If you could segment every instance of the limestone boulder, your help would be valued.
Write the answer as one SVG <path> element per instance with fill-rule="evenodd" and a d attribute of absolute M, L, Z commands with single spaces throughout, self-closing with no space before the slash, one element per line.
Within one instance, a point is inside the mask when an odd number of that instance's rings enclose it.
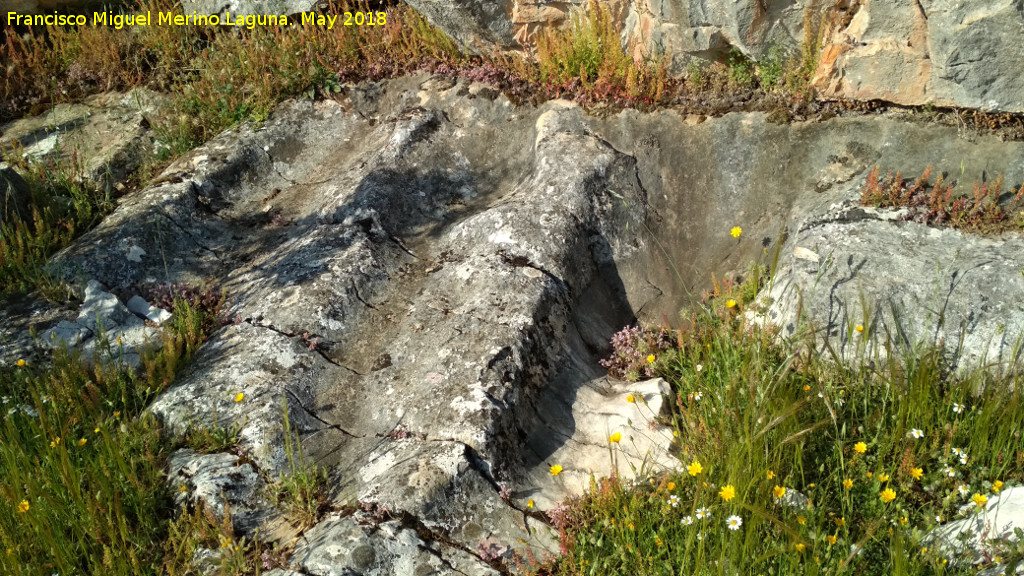
<path fill-rule="evenodd" d="M 771 46 L 787 49 L 796 46 L 802 38 L 804 3 L 799 0 L 771 0 L 767 2 L 735 2 L 719 0 L 611 0 L 598 3 L 609 13 L 613 27 L 620 32 L 624 45 L 633 48 L 637 57 L 654 54 L 673 54 L 673 68 L 680 72 L 691 58 L 722 58 L 733 49 L 752 57 L 759 57 Z M 561 2 L 522 0 L 500 3 L 475 0 L 412 0 L 408 3 L 459 43 L 471 49 L 487 48 L 496 45 L 505 49 L 534 48 L 539 32 L 570 25 L 574 12 L 587 9 L 590 5 L 584 0 L 568 0 Z"/>
<path fill-rule="evenodd" d="M 942 0 L 911 3 L 873 0 L 859 3 L 851 9 L 850 17 L 837 22 L 828 37 L 814 81 L 824 96 L 867 100 L 878 99 L 905 105 L 955 106 L 995 111 L 1024 112 L 1024 82 L 1017 70 L 1024 57 L 1024 47 L 1014 41 L 1024 30 L 1024 6 L 1013 0 L 988 0 L 977 2 Z"/>
<path fill-rule="evenodd" d="M 840 189 L 833 200 L 803 215 L 792 229 L 783 251 L 782 263 L 769 291 L 762 295 L 758 306 L 750 315 L 781 327 L 783 334 L 792 336 L 808 330 L 814 333 L 822 347 L 827 343 L 844 361 L 856 364 L 879 360 L 892 354 L 898 357 L 921 346 L 942 346 L 953 365 L 962 370 L 982 366 L 1005 366 L 1016 362 L 1015 349 L 1024 330 L 1024 275 L 1024 240 L 1016 235 L 999 238 L 985 238 L 951 229 L 932 228 L 912 221 L 902 221 L 900 210 L 865 208 L 857 202 L 862 184 L 859 180 Z"/>
<path fill-rule="evenodd" d="M 470 552 L 456 548 L 441 546 L 434 542 L 424 541 L 417 532 L 417 525 L 401 519 L 390 519 L 386 511 L 375 517 L 370 513 L 361 513 L 348 517 L 330 517 L 307 533 L 293 555 L 292 560 L 304 573 L 329 575 L 362 574 L 369 576 L 385 576 L 395 574 L 464 574 L 468 576 L 496 576 L 501 573 L 494 569 L 474 551 Z"/>
<path fill-rule="evenodd" d="M 181 449 L 171 454 L 167 483 L 178 488 L 172 491 L 178 506 L 183 507 L 190 503 L 200 503 L 221 520 L 229 513 L 233 524 L 240 537 L 252 538 L 255 530 L 281 515 L 270 502 L 266 482 L 250 463 L 242 462 L 237 454 L 200 454 L 188 449 Z"/>
<path fill-rule="evenodd" d="M 862 300 L 843 272 L 871 270 L 874 277 L 900 283 L 899 294 L 865 277 L 870 313 L 867 335 L 898 332 L 885 310 L 889 299 L 920 307 L 934 290 L 934 263 L 956 280 L 946 316 L 951 324 L 966 318 L 976 333 L 963 358 L 997 358 L 995 317 L 1016 323 L 1017 282 L 1007 281 L 983 303 L 958 297 L 968 282 L 991 283 L 1010 266 L 1016 238 L 980 240 L 952 231 L 918 228 L 852 205 L 871 165 L 918 173 L 928 164 L 964 166 L 963 181 L 1003 171 L 1008 182 L 1024 179 L 1024 145 L 982 137 L 968 142 L 953 130 L 875 118 L 845 118 L 791 125 L 772 124 L 764 114 L 736 114 L 691 124 L 673 110 L 644 115 L 632 110 L 595 119 L 567 101 L 515 108 L 503 95 L 485 95 L 466 80 L 418 76 L 353 86 L 339 100 L 286 102 L 261 124 L 234 127 L 171 165 L 152 185 L 127 196 L 115 212 L 52 259 L 50 270 L 71 283 L 93 277 L 115 291 L 146 282 L 214 282 L 228 290 L 231 324 L 216 331 L 150 408 L 175 435 L 194 425 L 238 426 L 245 464 L 266 481 L 288 473 L 285 433 L 300 437 L 305 459 L 328 470 L 327 496 L 336 514 L 308 531 L 293 560 L 308 573 L 405 569 L 395 550 L 419 540 L 453 564 L 486 568 L 529 550 L 540 555 L 558 548 L 544 513 L 588 486 L 590 475 L 633 477 L 676 465 L 669 453 L 670 434 L 655 425 L 664 390 L 658 382 L 631 384 L 609 380 L 599 365 L 613 333 L 638 320 L 674 323 L 680 307 L 717 275 L 740 273 L 781 246 L 783 257 L 767 314 L 786 329 L 802 295 L 813 321 L 838 333 Z M 358 555 L 336 540 L 343 537 L 367 543 Z M 824 264 L 832 250 L 832 265 L 806 270 L 811 252 Z M 816 282 L 833 287 L 810 295 Z M 352 523 L 353 508 L 367 514 Z M 855 268 L 866 257 L 874 268 Z M 373 532 L 367 523 L 391 527 Z"/>

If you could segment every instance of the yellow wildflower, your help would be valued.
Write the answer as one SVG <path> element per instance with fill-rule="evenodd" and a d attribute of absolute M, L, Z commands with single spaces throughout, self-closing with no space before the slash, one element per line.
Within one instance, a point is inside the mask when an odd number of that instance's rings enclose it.
<path fill-rule="evenodd" d="M 735 497 L 735 488 L 731 485 L 726 485 L 720 490 L 719 495 L 723 500 L 727 502 Z"/>
<path fill-rule="evenodd" d="M 851 479 L 847 478 L 842 483 L 843 486 L 848 489 L 852 487 L 853 486 L 853 482 Z"/>
<path fill-rule="evenodd" d="M 562 472 L 563 468 L 559 465 L 558 466 L 557 464 L 550 467 L 549 471 L 552 476 L 556 476 Z"/>
<path fill-rule="evenodd" d="M 735 307 L 737 303 L 734 299 L 728 299 L 726 302 L 726 307 L 730 309 Z"/>
<path fill-rule="evenodd" d="M 649 364 L 653 364 L 656 360 L 656 356 L 653 354 L 649 354 L 646 358 L 647 363 Z"/>
<path fill-rule="evenodd" d="M 78 446 L 80 447 L 84 446 L 87 442 L 87 439 L 83 438 L 81 438 L 77 443 Z"/>
<path fill-rule="evenodd" d="M 19 359 L 16 364 L 17 364 L 18 367 L 24 367 L 28 364 L 27 363 L 24 359 Z"/>
<path fill-rule="evenodd" d="M 836 526 L 841 527 L 845 525 L 845 518 L 841 517 L 839 518 L 838 518 L 833 521 Z"/>
<path fill-rule="evenodd" d="M 786 492 L 786 488 L 781 486 L 776 485 L 773 489 L 773 493 L 776 498 L 780 499 L 784 496 Z"/>
<path fill-rule="evenodd" d="M 919 480 L 922 478 L 923 474 L 923 469 L 919 468 L 911 468 L 910 473 L 910 474 L 914 479 Z"/>
<path fill-rule="evenodd" d="M 998 493 L 1000 491 L 1004 484 L 1002 481 L 996 480 L 998 481 L 993 482 L 991 489 L 994 493 Z"/>
<path fill-rule="evenodd" d="M 985 506 L 988 500 L 987 496 L 980 494 L 976 493 L 972 496 L 972 500 L 979 508 Z"/>
<path fill-rule="evenodd" d="M 866 444 L 863 442 L 859 442 L 854 445 L 854 450 L 859 453 L 864 454 L 866 452 L 867 448 Z"/>
<path fill-rule="evenodd" d="M 526 506 L 527 506 L 528 509 L 532 509 L 535 505 L 535 503 L 533 499 L 529 499 Z"/>
<path fill-rule="evenodd" d="M 627 394 L 626 401 L 629 403 L 633 403 L 635 402 L 635 398 L 634 395 L 630 394 L 628 396 Z"/>
<path fill-rule="evenodd" d="M 803 388 L 803 391 L 808 392 L 806 391 L 810 391 L 811 387 L 809 385 L 805 385 Z"/>
<path fill-rule="evenodd" d="M 889 479 L 889 475 L 884 473 L 879 473 L 878 478 L 880 482 L 887 482 Z"/>
<path fill-rule="evenodd" d="M 702 473 L 703 468 L 699 461 L 693 461 L 687 468 L 689 474 L 694 477 Z"/>
<path fill-rule="evenodd" d="M 795 546 L 796 551 L 799 552 L 803 552 L 805 549 L 805 544 L 801 543 L 797 543 Z"/>
<path fill-rule="evenodd" d="M 871 478 L 873 477 L 873 473 L 871 471 L 867 471 L 865 474 L 867 478 Z"/>
<path fill-rule="evenodd" d="M 766 472 L 766 476 L 769 480 L 773 479 L 775 475 L 773 471 L 771 470 L 767 470 Z"/>
<path fill-rule="evenodd" d="M 742 233 L 742 229 L 739 227 L 733 227 L 730 231 L 731 236 L 734 238 L 738 238 L 740 237 Z"/>
<path fill-rule="evenodd" d="M 891 502 L 892 500 L 896 498 L 896 494 L 891 488 L 887 488 L 881 492 L 880 491 L 880 496 L 881 500 L 885 503 Z"/>
<path fill-rule="evenodd" d="M 180 493 L 181 492 L 187 492 L 187 486 L 183 485 L 179 488 Z"/>
<path fill-rule="evenodd" d="M 672 491 L 674 491 L 676 487 L 676 484 L 673 482 L 669 482 L 667 485 L 667 490 Z"/>
<path fill-rule="evenodd" d="M 804 516 L 800 515 L 798 516 L 797 517 L 797 522 L 801 525 L 806 525 L 806 519 Z"/>
<path fill-rule="evenodd" d="M 235 403 L 241 402 L 244 398 L 244 393 L 239 392 L 241 393 L 236 394 L 234 398 Z"/>
<path fill-rule="evenodd" d="M 833 545 L 836 543 L 837 539 L 835 535 L 828 535 L 826 539 L 829 545 Z"/>
<path fill-rule="evenodd" d="M 121 414 L 121 412 L 119 411 L 115 411 L 113 414 L 114 418 L 119 418 Z"/>
<path fill-rule="evenodd" d="M 60 437 L 56 437 L 53 441 L 50 442 L 50 446 L 51 448 L 55 448 L 60 445 L 61 439 Z"/>
<path fill-rule="evenodd" d="M 859 324 L 855 327 L 855 330 L 859 333 L 864 331 L 864 326 Z"/>
<path fill-rule="evenodd" d="M 100 428 L 98 427 L 94 429 L 94 433 L 99 434 L 100 432 Z"/>
<path fill-rule="evenodd" d="M 621 440 L 621 433 L 617 432 L 610 435 L 609 440 L 612 443 L 619 443 Z"/>
<path fill-rule="evenodd" d="M 17 509 L 18 513 L 25 513 L 29 510 L 30 506 L 28 501 L 26 500 L 22 500 L 18 505 Z"/>

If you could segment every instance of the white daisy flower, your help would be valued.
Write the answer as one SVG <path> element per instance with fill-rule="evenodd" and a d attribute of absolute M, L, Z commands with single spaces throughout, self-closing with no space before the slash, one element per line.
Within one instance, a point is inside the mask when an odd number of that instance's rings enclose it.
<path fill-rule="evenodd" d="M 965 496 L 969 493 L 969 489 L 968 485 L 960 484 L 957 489 L 960 495 L 961 496 Z"/>
<path fill-rule="evenodd" d="M 911 436 L 916 439 L 920 439 L 924 436 L 923 431 L 915 428 L 911 430 Z"/>
<path fill-rule="evenodd" d="M 710 512 L 709 508 L 705 507 L 701 507 L 696 510 L 695 514 L 697 519 L 702 519 L 706 518 L 710 516 Z"/>
<path fill-rule="evenodd" d="M 965 407 L 963 404 L 957 403 L 953 403 L 953 411 L 958 414 L 962 413 Z"/>
<path fill-rule="evenodd" d="M 678 506 L 679 502 L 679 498 L 675 495 L 670 495 L 668 502 L 674 508 Z"/>
<path fill-rule="evenodd" d="M 956 472 L 955 470 L 951 468 L 947 468 L 946 471 L 946 475 L 951 478 L 955 477 L 956 476 Z"/>
<path fill-rule="evenodd" d="M 736 515 L 732 515 L 727 520 L 727 527 L 731 530 L 735 531 L 739 529 L 742 525 L 742 518 Z"/>
<path fill-rule="evenodd" d="M 702 395 L 700 392 L 696 392 L 694 395 L 694 399 L 695 401 L 699 401 L 702 399 Z"/>
<path fill-rule="evenodd" d="M 696 372 L 700 372 L 703 370 L 703 366 L 700 364 L 698 364 L 695 366 Z"/>
<path fill-rule="evenodd" d="M 694 521 L 693 516 L 686 516 L 681 519 L 681 524 L 685 526 L 689 526 L 693 524 Z"/>

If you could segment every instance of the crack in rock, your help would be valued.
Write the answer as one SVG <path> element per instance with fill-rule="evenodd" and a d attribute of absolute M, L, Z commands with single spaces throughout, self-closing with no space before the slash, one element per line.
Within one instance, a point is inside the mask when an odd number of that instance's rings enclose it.
<path fill-rule="evenodd" d="M 312 410 L 303 404 L 301 400 L 296 393 L 287 388 L 283 388 L 285 392 L 293 397 L 300 408 L 309 416 L 331 429 L 335 429 L 352 438 L 365 438 L 368 436 L 360 435 L 350 432 L 339 425 L 331 423 L 321 418 Z"/>
<path fill-rule="evenodd" d="M 318 354 L 322 359 L 331 364 L 358 376 L 366 376 L 366 374 L 358 371 L 329 357 L 324 351 L 315 346 L 311 347 L 305 342 L 303 342 L 304 347 L 309 350 Z M 270 325 L 264 325 L 250 318 L 242 320 L 246 323 L 254 327 L 270 330 L 291 339 L 297 339 L 301 338 L 303 334 L 309 335 L 309 331 L 304 331 L 298 334 L 285 331 Z M 331 345 L 337 343 L 332 341 L 323 341 L 324 344 Z M 367 304 L 367 306 L 373 307 Z"/>
<path fill-rule="evenodd" d="M 193 234 L 168 214 L 160 210 L 159 214 L 165 218 L 170 222 L 189 238 L 196 246 L 208 252 L 219 260 L 220 256 L 217 252 L 197 240 Z"/>

